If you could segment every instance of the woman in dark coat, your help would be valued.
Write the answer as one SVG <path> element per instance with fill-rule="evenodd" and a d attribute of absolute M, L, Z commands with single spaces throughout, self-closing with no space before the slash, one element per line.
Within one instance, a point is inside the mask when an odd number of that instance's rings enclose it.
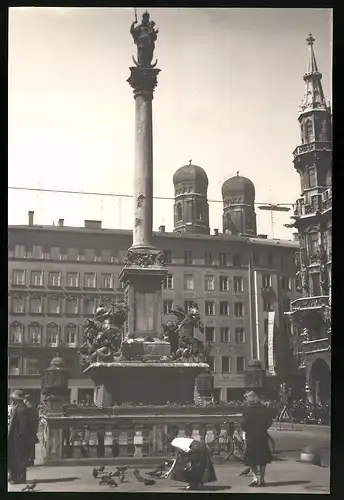
<path fill-rule="evenodd" d="M 8 468 L 10 481 L 15 484 L 26 483 L 26 470 L 28 459 L 28 442 L 27 438 L 30 429 L 27 408 L 24 402 L 24 395 L 22 390 L 14 390 L 11 396 L 12 403 L 14 408 L 10 420 L 8 430 Z"/>
<path fill-rule="evenodd" d="M 35 448 L 37 443 L 39 443 L 38 437 L 39 413 L 32 403 L 30 395 L 26 395 L 24 401 L 26 405 L 28 410 L 28 414 L 29 422 L 30 429 L 28 433 L 28 442 L 29 440 L 28 447 L 29 445 L 28 452 L 29 456 L 28 457 L 28 465 L 33 467 L 35 458 Z"/>
<path fill-rule="evenodd" d="M 273 421 L 271 413 L 267 407 L 262 404 L 257 394 L 252 391 L 247 395 L 247 406 L 243 411 L 242 429 L 246 434 L 246 446 L 243 460 L 246 465 L 250 466 L 252 472 L 253 480 L 249 486 L 265 486 L 265 479 L 266 465 L 272 461 L 272 456 L 269 444 L 268 430 Z M 260 476 L 259 482 L 258 475 Z"/>
<path fill-rule="evenodd" d="M 188 483 L 187 490 L 197 490 L 205 483 L 218 481 L 217 479 L 214 467 L 212 463 L 209 451 L 206 445 L 190 438 L 182 437 L 173 438 L 172 436 L 167 436 L 165 441 L 169 443 L 177 450 L 177 457 L 173 465 L 164 477 L 166 478 L 170 476 L 172 480 Z"/>

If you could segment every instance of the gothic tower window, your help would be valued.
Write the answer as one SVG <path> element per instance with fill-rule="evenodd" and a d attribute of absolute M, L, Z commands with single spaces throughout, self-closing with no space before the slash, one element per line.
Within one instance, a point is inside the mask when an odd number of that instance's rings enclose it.
<path fill-rule="evenodd" d="M 319 247 L 319 243 L 318 234 L 317 232 L 313 232 L 309 234 L 309 252 L 310 256 L 316 255 L 318 251 Z"/>
<path fill-rule="evenodd" d="M 315 169 L 313 166 L 308 168 L 308 184 L 309 188 L 315 187 L 316 185 L 316 174 Z"/>
<path fill-rule="evenodd" d="M 308 120 L 306 123 L 306 140 L 307 142 L 311 142 L 314 140 L 314 136 L 313 127 L 311 120 Z"/>
<path fill-rule="evenodd" d="M 320 277 L 319 273 L 313 273 L 311 276 L 312 295 L 314 296 L 318 296 L 321 295 L 320 281 Z"/>

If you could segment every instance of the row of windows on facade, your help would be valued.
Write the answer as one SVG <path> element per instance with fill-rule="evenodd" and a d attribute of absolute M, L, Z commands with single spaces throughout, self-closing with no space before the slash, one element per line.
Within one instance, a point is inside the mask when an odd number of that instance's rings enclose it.
<path fill-rule="evenodd" d="M 204 304 L 204 314 L 207 316 L 216 316 L 216 306 L 217 302 L 213 301 L 206 300 Z M 219 316 L 230 316 L 230 305 L 228 301 L 219 301 Z M 172 300 L 163 300 L 163 314 L 167 315 L 169 314 L 173 314 L 172 311 L 174 308 L 174 304 Z M 237 317 L 244 317 L 244 306 L 243 302 L 234 302 L 234 315 Z M 193 301 L 184 301 L 184 310 L 189 311 L 192 307 Z"/>
<path fill-rule="evenodd" d="M 216 316 L 217 312 L 217 303 L 219 308 L 217 313 L 221 316 L 228 316 L 231 314 L 230 309 L 230 305 L 229 301 L 222 301 L 206 300 L 204 304 L 204 312 L 205 316 Z M 274 301 L 271 297 L 262 296 L 263 304 L 263 310 L 268 312 L 274 310 Z M 172 314 L 175 307 L 173 300 L 163 300 L 163 314 L 166 315 Z M 245 313 L 244 308 L 243 302 L 234 302 L 234 317 L 243 317 Z M 193 302 L 189 300 L 184 301 L 184 311 L 188 312 L 192 307 Z M 290 299 L 286 298 L 283 305 L 285 311 L 290 311 Z"/>
<path fill-rule="evenodd" d="M 8 363 L 8 374 L 13 376 L 14 375 L 36 375 L 43 376 L 45 367 L 42 366 L 42 361 L 36 358 L 22 358 L 18 356 L 10 356 Z M 67 361 L 67 366 L 70 373 L 75 371 L 79 372 L 78 365 L 78 359 L 72 359 Z"/>
<path fill-rule="evenodd" d="M 40 346 L 42 343 L 42 339 L 46 339 L 46 346 L 51 347 L 57 347 L 62 344 L 71 347 L 77 347 L 78 341 L 78 326 L 74 324 L 65 325 L 63 328 L 54 323 L 49 323 L 44 327 L 36 322 L 29 324 L 26 333 L 24 325 L 18 322 L 15 322 L 10 325 L 9 332 L 9 343 L 21 345 L 25 342 L 32 345 Z"/>
<path fill-rule="evenodd" d="M 213 357 L 208 358 L 208 363 L 210 367 L 213 372 L 229 373 L 234 372 L 239 373 L 243 373 L 246 368 L 246 358 L 242 356 L 235 357 L 236 363 L 235 369 L 233 369 L 231 356 L 223 356 L 215 361 L 215 358 Z M 219 370 L 217 366 L 216 367 L 218 361 L 222 362 Z"/>
<path fill-rule="evenodd" d="M 84 315 L 94 315 L 97 307 L 101 304 L 107 308 L 111 303 L 100 298 L 85 298 L 81 299 L 77 298 L 68 298 L 64 299 L 59 297 L 35 297 L 37 298 L 30 297 L 28 298 L 29 302 L 27 304 L 27 297 L 23 296 L 16 296 L 11 298 L 11 313 L 26 314 L 24 313 L 35 314 L 51 314 L 58 315 L 62 314 L 77 315 L 82 313 Z M 65 306 L 63 310 L 63 302 Z"/>
<path fill-rule="evenodd" d="M 20 258 L 25 258 L 53 260 L 83 261 L 88 262 L 121 263 L 118 257 L 113 256 L 113 251 L 109 250 L 102 250 L 101 255 L 97 255 L 96 249 L 85 249 L 84 254 L 79 254 L 77 249 L 73 248 L 68 248 L 64 254 L 59 247 L 52 247 L 43 252 L 43 246 L 33 246 L 32 251 L 28 251 L 24 245 L 14 245 L 14 251 L 9 250 L 9 257 Z M 222 253 L 216 254 L 212 252 L 205 252 L 204 257 L 204 265 L 215 265 L 226 266 L 231 264 L 236 267 L 240 267 L 243 263 L 243 255 L 236 253 L 230 255 L 226 253 Z M 265 264 L 271 267 L 277 264 L 275 256 L 271 251 L 266 254 L 258 252 L 253 252 L 253 262 L 257 265 L 261 265 Z M 184 250 L 184 264 L 189 265 L 194 264 L 195 256 L 193 252 L 189 250 Z M 171 250 L 164 250 L 164 259 L 167 264 L 173 263 L 173 255 Z M 288 265 L 288 256 L 282 253 L 280 256 L 280 264 L 283 268 Z"/>
<path fill-rule="evenodd" d="M 245 332 L 244 328 L 240 327 L 236 327 L 234 331 L 234 339 L 229 327 L 221 327 L 219 330 L 219 337 L 216 333 L 215 327 L 205 327 L 205 341 L 210 342 L 216 342 L 220 341 L 222 343 L 230 343 L 241 344 L 245 343 Z"/>
<path fill-rule="evenodd" d="M 84 288 L 97 288 L 97 273 L 83 273 L 83 280 L 81 280 L 81 275 L 77 272 L 67 272 L 64 281 L 63 280 L 64 273 L 57 271 L 48 272 L 48 280 L 47 285 L 53 287 L 61 287 L 65 283 L 65 287 L 75 288 L 79 288 L 82 282 Z M 28 272 L 22 269 L 14 269 L 12 273 L 12 285 L 19 286 L 24 286 L 27 284 Z M 115 276 L 110 273 L 102 273 L 100 277 L 100 288 L 109 289 L 114 289 L 116 283 Z M 30 272 L 30 286 L 44 286 L 44 272 L 40 270 L 35 270 Z M 124 286 L 122 282 L 118 281 L 117 288 L 122 289 Z"/>
<path fill-rule="evenodd" d="M 48 273 L 48 286 L 55 287 L 62 287 L 64 282 L 66 287 L 75 288 L 79 288 L 81 284 L 81 277 L 79 272 L 67 272 L 65 276 L 65 280 L 63 280 L 63 273 L 58 271 L 52 271 Z M 28 274 L 26 270 L 18 269 L 14 269 L 12 273 L 12 286 L 26 286 Z M 102 273 L 100 277 L 100 288 L 107 289 L 114 289 L 115 281 L 115 276 L 110 273 Z M 30 272 L 30 286 L 44 286 L 44 272 L 40 270 L 35 270 Z M 97 288 L 97 273 L 83 273 L 83 283 L 84 288 Z M 204 279 L 204 287 L 206 291 L 216 291 L 216 278 L 212 275 L 206 275 Z M 244 281 L 242 276 L 234 276 L 233 281 L 233 292 L 244 292 Z M 219 276 L 219 291 L 230 291 L 230 281 L 228 276 Z M 184 290 L 194 290 L 194 275 L 190 274 L 184 274 Z M 163 288 L 169 290 L 174 288 L 173 274 L 169 272 L 164 281 Z M 288 276 L 282 276 L 282 288 L 288 290 L 292 290 L 292 279 Z M 263 287 L 272 287 L 272 278 L 270 274 L 264 273 L 262 276 L 262 283 Z M 124 288 L 123 282 L 118 282 L 118 288 Z"/>
<path fill-rule="evenodd" d="M 16 296 L 11 298 L 11 305 L 10 312 L 20 314 L 49 314 L 58 315 L 62 314 L 71 315 L 76 315 L 80 314 L 87 315 L 94 315 L 97 307 L 101 302 L 106 308 L 109 304 L 105 300 L 88 298 L 88 299 L 51 297 L 29 297 L 27 302 L 27 297 L 23 296 Z M 206 316 L 212 316 L 216 315 L 216 304 L 219 304 L 219 316 L 225 316 L 230 315 L 230 306 L 229 301 L 220 301 L 206 300 L 204 312 Z M 171 314 L 174 308 L 174 304 L 172 300 L 163 300 L 163 311 L 164 315 Z M 234 316 L 239 317 L 244 316 L 244 307 L 243 302 L 234 302 Z M 272 311 L 274 302 L 272 298 L 263 296 L 263 311 Z M 185 311 L 189 311 L 192 306 L 192 301 L 185 301 L 184 304 Z M 286 298 L 284 301 L 284 309 L 289 312 L 290 303 L 290 299 Z"/>
<path fill-rule="evenodd" d="M 208 274 L 204 278 L 204 287 L 205 291 L 216 291 L 216 276 Z M 234 276 L 233 281 L 233 292 L 244 292 L 244 280 L 242 276 Z M 230 290 L 230 282 L 229 277 L 224 275 L 219 277 L 219 291 L 225 292 Z M 194 290 L 194 275 L 190 274 L 184 274 L 184 290 Z M 292 278 L 289 276 L 281 276 L 282 289 L 288 291 L 292 291 Z M 173 290 L 174 286 L 173 273 L 168 273 L 163 284 L 163 288 L 167 290 Z M 272 288 L 272 275 L 263 272 L 262 277 L 262 284 L 263 288 Z"/>

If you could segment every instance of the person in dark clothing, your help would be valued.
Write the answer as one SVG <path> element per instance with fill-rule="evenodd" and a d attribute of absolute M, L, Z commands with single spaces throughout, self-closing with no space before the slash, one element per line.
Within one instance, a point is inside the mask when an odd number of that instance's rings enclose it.
<path fill-rule="evenodd" d="M 191 438 L 183 437 L 178 437 L 174 438 L 168 435 L 166 438 L 166 442 L 171 444 L 177 450 L 177 457 L 171 468 L 164 477 L 166 478 L 170 476 L 172 480 L 188 483 L 187 490 L 196 490 L 203 486 L 204 483 L 213 482 L 217 481 L 217 479 L 214 467 L 212 463 L 209 451 L 205 445 Z"/>
<path fill-rule="evenodd" d="M 35 458 L 35 448 L 37 443 L 39 442 L 37 434 L 38 434 L 39 417 L 39 413 L 32 403 L 30 395 L 25 395 L 24 403 L 26 404 L 28 411 L 29 426 L 28 439 L 28 466 L 33 466 Z"/>
<path fill-rule="evenodd" d="M 272 455 L 269 445 L 268 430 L 273 421 L 271 413 L 267 407 L 262 404 L 257 394 L 252 391 L 247 395 L 247 405 L 243 410 L 243 418 L 241 426 L 246 435 L 246 445 L 243 460 L 244 464 L 251 468 L 253 479 L 249 486 L 265 486 L 265 481 L 266 465 L 272 461 Z M 258 475 L 260 476 L 259 482 Z"/>
<path fill-rule="evenodd" d="M 24 393 L 20 390 L 14 390 L 11 396 L 11 400 L 14 408 L 11 417 L 8 428 L 8 462 L 9 480 L 14 484 L 26 483 L 26 470 L 28 458 L 28 443 L 29 425 L 28 410 L 24 402 Z"/>

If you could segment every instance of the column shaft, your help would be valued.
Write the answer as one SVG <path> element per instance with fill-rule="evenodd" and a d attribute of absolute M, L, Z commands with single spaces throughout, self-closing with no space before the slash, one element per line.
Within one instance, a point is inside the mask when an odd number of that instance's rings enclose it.
<path fill-rule="evenodd" d="M 153 160 L 152 121 L 152 99 L 144 95 L 137 95 L 135 101 L 135 158 L 134 203 L 134 219 L 133 246 L 143 247 L 152 245 L 152 233 L 153 195 Z"/>

